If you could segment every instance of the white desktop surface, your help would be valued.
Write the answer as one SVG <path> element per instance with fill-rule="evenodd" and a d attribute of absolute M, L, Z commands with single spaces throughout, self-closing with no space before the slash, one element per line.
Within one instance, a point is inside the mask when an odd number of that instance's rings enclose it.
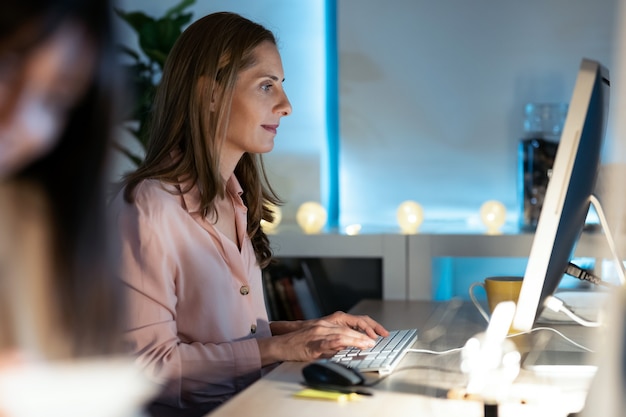
<path fill-rule="evenodd" d="M 449 391 L 464 387 L 465 376 L 457 370 L 461 356 L 457 353 L 441 356 L 419 353 L 408 353 L 393 374 L 369 389 L 375 394 L 371 397 L 361 396 L 355 401 L 339 402 L 322 400 L 294 398 L 294 394 L 303 388 L 301 370 L 305 363 L 286 362 L 210 414 L 211 417 L 232 416 L 317 416 L 377 416 L 401 415 L 440 416 L 483 416 L 483 407 L 480 401 L 447 398 Z M 440 351 L 462 346 L 468 338 L 485 328 L 486 324 L 471 304 L 466 303 L 457 310 L 448 308 L 440 303 L 424 301 L 396 301 L 364 300 L 350 311 L 356 314 L 368 314 L 389 328 L 418 327 L 421 337 L 414 347 Z M 514 416 L 564 416 L 582 409 L 590 381 L 589 376 L 577 375 L 541 375 L 522 369 L 511 389 L 508 401 L 500 404 L 499 417 Z M 572 326 L 568 335 L 581 342 L 589 336 L 587 328 L 580 332 L 578 326 Z"/>

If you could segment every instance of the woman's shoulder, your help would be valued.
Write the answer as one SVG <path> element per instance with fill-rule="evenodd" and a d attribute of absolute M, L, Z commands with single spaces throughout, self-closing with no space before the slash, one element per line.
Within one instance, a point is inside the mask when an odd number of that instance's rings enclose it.
<path fill-rule="evenodd" d="M 155 179 L 146 179 L 138 183 L 135 187 L 132 193 L 132 201 L 128 202 L 125 198 L 125 188 L 119 191 L 111 204 L 122 211 L 130 210 L 134 210 L 145 215 L 152 215 L 159 214 L 165 211 L 170 211 L 176 208 L 180 208 L 180 198 L 175 185 L 167 184 Z"/>
<path fill-rule="evenodd" d="M 153 179 L 145 179 L 138 183 L 134 190 L 134 197 L 135 201 L 145 203 L 145 202 L 152 203 L 159 201 L 167 202 L 171 200 L 173 201 L 177 200 L 177 189 L 175 185 L 165 183 L 159 180 Z"/>

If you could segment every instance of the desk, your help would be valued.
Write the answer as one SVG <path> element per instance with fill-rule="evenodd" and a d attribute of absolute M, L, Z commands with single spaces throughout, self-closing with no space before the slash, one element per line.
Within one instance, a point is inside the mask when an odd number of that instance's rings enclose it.
<path fill-rule="evenodd" d="M 419 353 L 408 353 L 393 373 L 372 388 L 374 395 L 343 403 L 293 398 L 293 394 L 301 389 L 301 370 L 305 363 L 285 362 L 261 379 L 210 414 L 210 417 L 237 416 L 307 417 L 354 416 L 364 417 L 399 416 L 483 416 L 482 404 L 476 401 L 445 398 L 448 389 L 462 387 L 466 378 L 459 371 L 460 353 L 439 356 Z M 383 300 L 363 300 L 349 312 L 356 314 L 368 314 L 390 329 L 416 327 L 421 330 L 415 347 L 441 351 L 462 346 L 469 337 L 485 329 L 486 323 L 470 302 L 455 306 L 451 303 L 424 301 Z M 522 369 L 514 385 L 512 402 L 500 405 L 500 416 L 539 416 L 563 417 L 582 408 L 590 380 L 590 377 L 554 376 L 539 376 Z M 581 334 L 579 326 L 563 326 L 571 329 L 560 329 L 579 342 L 588 335 Z"/>

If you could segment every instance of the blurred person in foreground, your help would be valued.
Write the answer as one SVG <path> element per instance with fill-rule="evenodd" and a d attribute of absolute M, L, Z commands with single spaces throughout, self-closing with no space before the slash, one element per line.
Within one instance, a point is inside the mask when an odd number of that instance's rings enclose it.
<path fill-rule="evenodd" d="M 111 22 L 112 6 L 107 0 L 4 0 L 0 5 L 0 360 L 4 370 L 13 365 L 17 367 L 82 359 L 125 355 L 121 332 L 124 309 L 123 298 L 110 261 L 104 198 L 109 140 L 115 120 L 114 94 L 120 91 Z"/>
<path fill-rule="evenodd" d="M 26 415 L 50 415 L 104 417 L 134 415 L 154 392 L 154 388 L 134 365 L 122 338 L 125 304 L 116 266 L 110 259 L 115 240 L 108 232 L 105 199 L 109 142 L 116 122 L 120 80 L 112 27 L 113 6 L 106 0 L 5 0 L 0 5 L 0 415 L 7 417 Z"/>

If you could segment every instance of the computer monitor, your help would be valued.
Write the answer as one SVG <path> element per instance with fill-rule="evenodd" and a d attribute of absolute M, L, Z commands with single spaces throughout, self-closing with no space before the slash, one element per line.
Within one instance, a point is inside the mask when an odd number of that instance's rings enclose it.
<path fill-rule="evenodd" d="M 608 111 L 610 82 L 608 70 L 595 60 L 583 59 L 580 66 L 562 133 L 535 233 L 513 322 L 513 328 L 520 331 L 530 331 L 536 320 L 543 310 L 545 299 L 556 290 L 572 257 L 575 247 L 584 227 L 599 170 L 601 149 L 605 132 Z"/>

